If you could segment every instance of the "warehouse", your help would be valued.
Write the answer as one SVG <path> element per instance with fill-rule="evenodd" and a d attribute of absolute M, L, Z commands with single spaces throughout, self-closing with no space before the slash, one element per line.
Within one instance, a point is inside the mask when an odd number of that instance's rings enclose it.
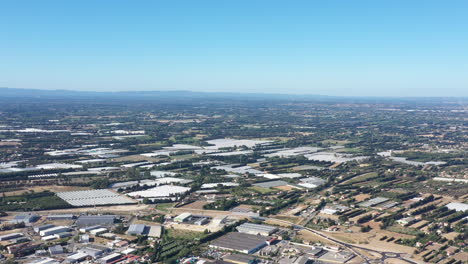
<path fill-rule="evenodd" d="M 57 193 L 57 195 L 71 205 L 77 207 L 88 206 L 111 205 L 134 204 L 136 202 L 129 198 L 118 194 L 112 191 L 105 189 L 100 189 L 96 190 L 75 191 L 67 192 L 61 192 Z"/>
<path fill-rule="evenodd" d="M 106 228 L 96 228 L 98 229 L 94 229 L 90 231 L 90 234 L 95 236 L 106 233 L 109 230 Z"/>
<path fill-rule="evenodd" d="M 71 237 L 72 235 L 72 233 L 70 232 L 60 232 L 62 233 L 54 234 L 54 236 L 58 239 L 63 239 L 61 238 Z"/>
<path fill-rule="evenodd" d="M 40 236 L 48 236 L 53 235 L 64 232 L 67 232 L 71 230 L 69 227 L 65 226 L 56 226 L 58 227 L 54 227 L 47 229 L 43 230 L 39 232 Z"/>
<path fill-rule="evenodd" d="M 207 217 L 201 217 L 199 218 L 195 221 L 194 222 L 195 225 L 204 225 L 210 222 L 208 221 L 211 220 Z"/>
<path fill-rule="evenodd" d="M 115 215 L 83 215 L 78 218 L 76 222 L 76 225 L 82 227 L 87 226 L 102 225 L 106 226 L 114 224 L 116 217 Z"/>
<path fill-rule="evenodd" d="M 152 226 L 141 224 L 132 224 L 134 225 L 130 225 L 127 234 L 130 235 L 138 236 L 139 235 L 158 238 L 161 237 L 162 230 L 162 226 L 158 225 L 150 225 Z"/>
<path fill-rule="evenodd" d="M 86 259 L 89 255 L 85 253 L 81 252 L 79 252 L 68 256 L 65 261 L 65 263 L 75 263 L 80 262 Z"/>
<path fill-rule="evenodd" d="M 42 259 L 38 259 L 31 262 L 26 262 L 29 264 L 59 264 L 60 262 L 54 259 L 50 258 L 40 258 Z"/>
<path fill-rule="evenodd" d="M 12 220 L 10 220 L 11 223 L 18 224 L 23 223 L 28 224 L 32 223 L 36 221 L 40 218 L 38 215 L 31 213 L 24 213 L 16 215 Z"/>
<path fill-rule="evenodd" d="M 108 252 L 110 252 L 110 249 L 106 247 L 98 245 L 93 244 L 83 248 L 79 249 L 78 252 L 84 253 L 94 258 L 97 258 L 103 255 Z"/>
<path fill-rule="evenodd" d="M 53 227 L 55 227 L 55 225 L 51 224 L 47 224 L 45 225 L 34 227 L 34 231 L 37 233 L 38 233 L 43 230 L 49 229 Z"/>
<path fill-rule="evenodd" d="M 149 226 L 148 236 L 151 237 L 156 238 L 160 238 L 162 233 L 162 226 L 158 225 L 151 225 L 153 226 Z"/>
<path fill-rule="evenodd" d="M 23 236 L 23 234 L 21 233 L 10 233 L 12 234 L 8 234 L 0 236 L 0 241 L 5 241 L 15 239 Z"/>
<path fill-rule="evenodd" d="M 93 225 L 95 226 L 90 226 L 81 228 L 78 230 L 82 233 L 86 233 L 91 231 L 92 230 L 97 229 L 102 227 L 99 225 Z"/>
<path fill-rule="evenodd" d="M 241 254 L 235 253 L 237 254 L 233 254 L 227 255 L 222 257 L 223 260 L 231 263 L 240 264 L 255 264 L 261 262 L 253 256 Z"/>
<path fill-rule="evenodd" d="M 41 240 L 46 241 L 48 241 L 58 239 L 54 236 L 56 235 L 48 235 L 50 236 L 45 236 L 41 238 Z"/>
<path fill-rule="evenodd" d="M 235 232 L 231 232 L 214 240 L 209 246 L 215 248 L 225 250 L 236 251 L 247 254 L 251 254 L 257 251 L 267 245 L 266 242 L 269 238 L 267 237 L 242 233 Z"/>
<path fill-rule="evenodd" d="M 270 235 L 278 230 L 278 228 L 273 226 L 267 225 L 262 225 L 249 223 L 245 223 L 237 227 L 237 229 L 239 232 L 248 234 L 257 235 L 269 236 Z"/>
<path fill-rule="evenodd" d="M 99 263 L 104 264 L 110 263 L 115 261 L 116 260 L 120 259 L 122 255 L 118 253 L 114 253 L 109 255 L 108 255 L 99 259 Z"/>
<path fill-rule="evenodd" d="M 61 214 L 57 215 L 48 215 L 47 218 L 49 220 L 57 221 L 58 220 L 72 220 L 74 219 L 74 215 L 72 214 Z"/>
<path fill-rule="evenodd" d="M 175 220 L 173 221 L 181 223 L 184 222 L 189 221 L 192 217 L 193 216 L 189 213 L 183 213 L 173 219 Z"/>
<path fill-rule="evenodd" d="M 143 224 L 134 224 L 130 225 L 127 231 L 127 234 L 130 235 L 143 235 L 145 232 L 145 227 L 147 227 Z"/>
<path fill-rule="evenodd" d="M 64 250 L 62 246 L 60 245 L 56 245 L 49 247 L 48 250 L 50 254 L 51 255 L 55 255 L 64 253 Z"/>

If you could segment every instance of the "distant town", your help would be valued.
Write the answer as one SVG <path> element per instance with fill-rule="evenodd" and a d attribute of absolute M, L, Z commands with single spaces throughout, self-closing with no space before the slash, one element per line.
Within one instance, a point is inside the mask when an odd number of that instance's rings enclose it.
<path fill-rule="evenodd" d="M 468 263 L 468 135 L 466 101 L 447 98 L 439 100 L 413 99 L 301 98 L 222 96 L 181 98 L 177 95 L 160 98 L 116 97 L 106 100 L 103 95 L 79 99 L 41 96 L 11 100 L 6 97 L 0 100 L 0 262 L 37 264 L 82 263 L 118 264 L 122 263 L 244 264 L 369 263 L 430 263 L 453 264 Z"/>

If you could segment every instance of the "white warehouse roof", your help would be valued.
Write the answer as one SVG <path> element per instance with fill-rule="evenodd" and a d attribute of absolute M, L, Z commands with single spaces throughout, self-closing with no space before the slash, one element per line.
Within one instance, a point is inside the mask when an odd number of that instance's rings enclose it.
<path fill-rule="evenodd" d="M 128 193 L 129 196 L 134 197 L 138 196 L 143 197 L 149 198 L 158 197 L 170 197 L 171 195 L 178 194 L 182 194 L 187 192 L 191 189 L 190 188 L 178 186 L 164 185 L 160 185 L 162 186 L 155 187 L 147 190 L 139 191 Z"/>

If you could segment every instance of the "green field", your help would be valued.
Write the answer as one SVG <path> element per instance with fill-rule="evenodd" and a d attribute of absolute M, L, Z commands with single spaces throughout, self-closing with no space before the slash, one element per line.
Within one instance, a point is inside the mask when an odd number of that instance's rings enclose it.
<path fill-rule="evenodd" d="M 252 186 L 254 187 L 249 187 L 249 189 L 262 194 L 266 194 L 274 192 L 274 191 L 268 188 L 259 187 L 257 186 Z"/>

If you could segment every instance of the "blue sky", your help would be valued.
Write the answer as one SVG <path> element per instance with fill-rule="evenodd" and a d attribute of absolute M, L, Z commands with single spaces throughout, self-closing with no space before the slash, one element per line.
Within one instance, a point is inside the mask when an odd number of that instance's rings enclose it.
<path fill-rule="evenodd" d="M 183 1 L 85 1 L 15 1 L 0 1 L 0 87 L 112 91 L 121 90 L 179 90 L 282 93 L 364 96 L 468 96 L 468 1 L 397 1 L 333 1 L 262 1 L 258 0 L 212 1 L 197 0 Z"/>

